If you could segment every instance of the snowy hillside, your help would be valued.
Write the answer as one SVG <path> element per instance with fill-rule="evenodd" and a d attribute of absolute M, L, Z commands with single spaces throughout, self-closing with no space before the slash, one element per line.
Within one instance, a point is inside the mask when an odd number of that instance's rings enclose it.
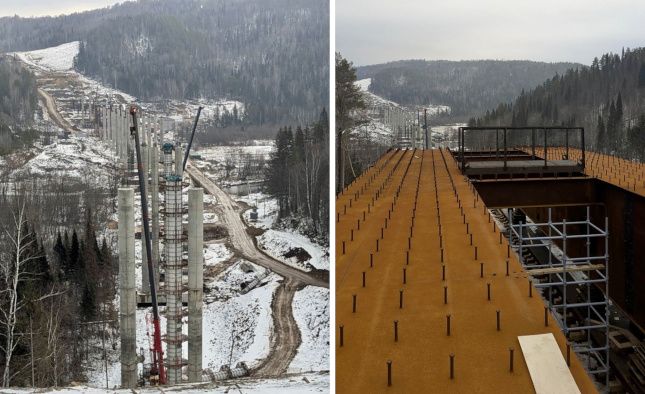
<path fill-rule="evenodd" d="M 73 69 L 74 63 L 74 58 L 79 54 L 79 40 L 54 47 L 44 49 L 25 52 L 17 52 L 14 54 L 23 61 L 28 64 L 44 71 L 68 71 Z"/>

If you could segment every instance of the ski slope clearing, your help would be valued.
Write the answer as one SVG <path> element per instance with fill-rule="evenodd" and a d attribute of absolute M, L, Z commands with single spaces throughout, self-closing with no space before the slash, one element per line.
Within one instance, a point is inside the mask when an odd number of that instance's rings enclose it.
<path fill-rule="evenodd" d="M 367 78 L 365 79 L 357 80 L 355 83 L 355 85 L 359 87 L 362 92 L 369 92 L 369 88 L 371 84 L 371 78 Z"/>
<path fill-rule="evenodd" d="M 354 85 L 358 86 L 363 94 L 365 103 L 369 107 L 378 107 L 382 106 L 400 108 L 400 105 L 390 100 L 384 98 L 373 93 L 368 90 L 371 83 L 371 78 L 357 80 Z"/>
<path fill-rule="evenodd" d="M 317 287 L 308 286 L 295 293 L 293 301 L 293 314 L 301 333 L 301 338 L 302 342 L 295 357 L 292 361 L 289 368 L 289 372 L 318 371 L 328 371 L 330 367 L 329 358 L 329 323 L 330 319 L 329 312 L 329 290 Z"/>
<path fill-rule="evenodd" d="M 43 71 L 54 72 L 68 71 L 73 69 L 75 57 L 78 55 L 80 43 L 78 40 L 73 42 L 67 43 L 54 47 L 31 51 L 23 52 L 15 52 L 14 54 L 24 62 L 34 67 Z"/>

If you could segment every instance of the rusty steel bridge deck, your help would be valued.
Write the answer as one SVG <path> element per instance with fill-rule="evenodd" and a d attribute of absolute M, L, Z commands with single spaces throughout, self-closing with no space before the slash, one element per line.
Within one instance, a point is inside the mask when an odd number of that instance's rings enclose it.
<path fill-rule="evenodd" d="M 531 287 L 527 277 L 505 238 L 500 233 L 475 189 L 461 173 L 452 155 L 447 150 L 394 150 L 386 154 L 339 195 L 336 202 L 336 388 L 339 393 L 414 392 L 532 392 L 534 388 L 517 337 L 521 335 L 553 333 L 564 356 L 566 352 L 566 339 L 550 315 L 545 327 L 545 306 L 537 290 Z M 597 392 L 594 384 L 571 350 L 571 372 L 582 393 Z M 388 386 L 388 360 L 391 361 L 391 386 Z M 514 352 L 513 371 L 510 371 L 510 348 Z M 453 363 L 453 378 L 450 369 L 451 354 Z"/>

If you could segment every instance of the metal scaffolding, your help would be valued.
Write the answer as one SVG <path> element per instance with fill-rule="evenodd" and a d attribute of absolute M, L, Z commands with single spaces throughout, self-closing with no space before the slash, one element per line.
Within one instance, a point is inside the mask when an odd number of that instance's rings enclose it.
<path fill-rule="evenodd" d="M 165 278 L 166 312 L 166 331 L 168 380 L 169 384 L 181 383 L 183 361 L 182 356 L 182 345 L 184 338 L 182 331 L 182 323 L 183 309 L 182 302 L 183 284 L 182 261 L 183 245 L 182 216 L 183 212 L 182 205 L 182 179 L 175 175 L 166 176 L 165 195 Z"/>
<path fill-rule="evenodd" d="M 579 356 L 588 372 L 600 382 L 604 381 L 606 390 L 609 386 L 609 348 L 608 251 L 608 218 L 605 218 L 604 229 L 591 222 L 590 207 L 586 206 L 586 219 L 579 221 L 552 221 L 552 209 L 548 207 L 548 220 L 544 223 L 534 223 L 520 217 L 515 217 L 512 209 L 508 209 L 509 229 L 509 242 L 517 252 L 523 267 L 535 287 L 542 290 L 542 296 L 552 315 L 570 342 L 573 350 Z M 569 257 L 568 250 L 572 244 L 583 242 L 583 248 L 576 248 L 577 254 L 584 250 L 581 256 Z"/>

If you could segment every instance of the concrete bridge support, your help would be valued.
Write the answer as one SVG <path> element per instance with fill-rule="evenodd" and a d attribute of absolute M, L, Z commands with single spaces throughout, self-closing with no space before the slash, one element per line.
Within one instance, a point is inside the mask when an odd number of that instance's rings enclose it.
<path fill-rule="evenodd" d="M 118 193 L 118 216 L 119 220 L 118 229 L 119 271 L 120 306 L 119 310 L 121 346 L 121 382 L 123 388 L 134 388 L 137 384 L 136 326 L 136 296 L 134 230 L 134 190 L 130 188 L 119 188 Z"/>
<path fill-rule="evenodd" d="M 203 278 L 203 264 L 204 260 L 203 251 L 203 188 L 191 188 L 188 193 L 188 292 L 188 382 L 200 382 L 202 378 L 202 332 Z"/>
<path fill-rule="evenodd" d="M 169 384 L 181 383 L 183 361 L 182 356 L 182 345 L 183 341 L 182 324 L 183 307 L 182 302 L 183 284 L 182 261 L 182 239 L 183 235 L 182 226 L 182 185 L 181 178 L 173 174 L 166 177 L 165 194 L 165 283 L 166 305 L 166 331 L 168 380 Z"/>

